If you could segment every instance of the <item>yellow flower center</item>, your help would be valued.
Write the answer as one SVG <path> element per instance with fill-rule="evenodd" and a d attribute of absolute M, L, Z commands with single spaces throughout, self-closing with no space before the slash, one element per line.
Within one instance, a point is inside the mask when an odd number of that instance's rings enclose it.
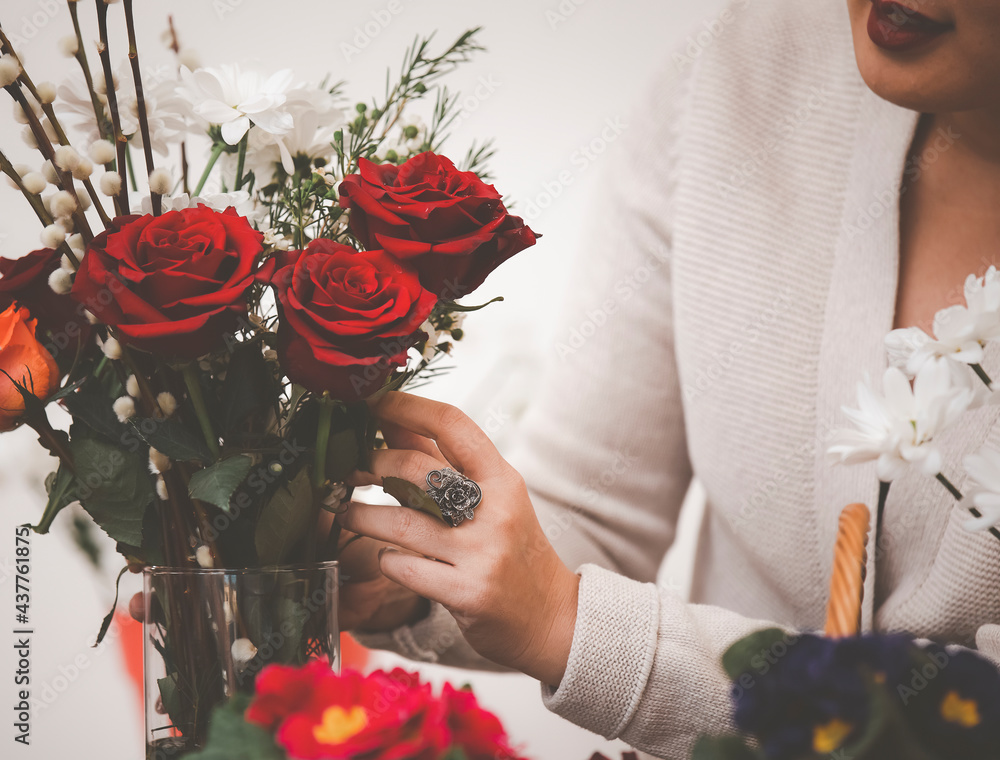
<path fill-rule="evenodd" d="M 981 721 L 977 702 L 973 699 L 963 700 L 957 692 L 950 691 L 942 702 L 941 707 L 941 715 L 946 721 L 957 724 L 965 728 L 972 728 L 978 726 Z"/>
<path fill-rule="evenodd" d="M 814 727 L 813 746 L 814 751 L 819 754 L 826 754 L 834 752 L 841 747 L 843 743 L 851 733 L 853 729 L 852 725 L 837 718 L 835 718 L 828 723 Z"/>
<path fill-rule="evenodd" d="M 365 710 L 359 706 L 354 705 L 348 711 L 339 706 L 328 707 L 322 714 L 322 722 L 314 726 L 314 737 L 319 743 L 329 745 L 337 745 L 342 743 L 361 732 L 367 725 L 368 721 Z"/>

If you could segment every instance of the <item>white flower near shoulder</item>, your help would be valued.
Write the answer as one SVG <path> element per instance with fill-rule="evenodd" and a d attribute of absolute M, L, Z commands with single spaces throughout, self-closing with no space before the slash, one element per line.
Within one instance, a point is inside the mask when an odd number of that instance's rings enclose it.
<path fill-rule="evenodd" d="M 964 501 L 972 504 L 980 511 L 981 517 L 969 519 L 964 526 L 970 530 L 987 530 L 1000 524 L 1000 452 L 984 446 L 976 452 L 965 457 L 963 464 L 969 476 L 969 485 L 966 489 Z"/>
<path fill-rule="evenodd" d="M 969 388 L 955 383 L 947 361 L 938 360 L 925 364 L 912 384 L 902 370 L 897 367 L 888 368 L 883 377 L 883 393 L 879 394 L 867 383 L 858 383 L 858 409 L 842 408 L 856 428 L 837 431 L 827 453 L 832 459 L 842 464 L 855 464 L 872 461 L 878 461 L 878 478 L 884 482 L 890 482 L 903 475 L 910 465 L 918 465 L 925 474 L 933 476 L 941 472 L 941 456 L 934 439 L 967 411 L 973 402 L 974 392 Z"/>
<path fill-rule="evenodd" d="M 284 107 L 293 76 L 291 70 L 282 70 L 266 78 L 255 72 L 243 72 L 235 65 L 225 65 L 215 68 L 202 68 L 192 72 L 184 68 L 181 69 L 182 86 L 179 91 L 192 105 L 194 113 L 211 124 L 220 126 L 223 139 L 230 145 L 237 145 L 253 125 L 266 132 L 279 135 L 288 133 L 293 127 L 292 117 Z"/>
<path fill-rule="evenodd" d="M 885 341 L 891 364 L 902 369 L 911 377 L 915 377 L 926 363 L 935 359 L 944 359 L 966 365 L 978 364 L 983 360 L 985 343 L 1000 340 L 1000 273 L 992 265 L 982 279 L 970 274 L 964 285 L 966 304 L 952 306 L 938 312 L 935 316 L 932 335 L 914 327 L 891 331 Z"/>

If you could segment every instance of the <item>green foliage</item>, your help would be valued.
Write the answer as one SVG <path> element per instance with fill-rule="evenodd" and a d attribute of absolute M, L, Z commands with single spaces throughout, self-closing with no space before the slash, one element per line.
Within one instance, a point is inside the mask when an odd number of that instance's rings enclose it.
<path fill-rule="evenodd" d="M 175 461 L 199 461 L 208 465 L 214 460 L 202 436 L 197 433 L 175 418 L 161 419 L 133 417 L 129 422 L 130 433 Z"/>
<path fill-rule="evenodd" d="M 262 354 L 259 340 L 253 340 L 241 344 L 234 350 L 227 370 L 226 377 L 221 394 L 221 412 L 224 434 L 228 442 L 228 433 L 237 429 L 247 418 L 256 413 L 261 413 L 276 405 L 277 391 L 275 380 Z"/>
<path fill-rule="evenodd" d="M 141 546 L 143 520 L 146 507 L 154 498 L 153 486 L 148 474 L 146 456 L 117 447 L 100 440 L 90 440 L 74 436 L 70 446 L 76 468 L 75 495 L 97 524 L 115 541 L 134 546 Z"/>
<path fill-rule="evenodd" d="M 763 760 L 764 756 L 759 752 L 748 747 L 742 739 L 734 736 L 712 737 L 703 736 L 695 744 L 691 760 Z"/>
<path fill-rule="evenodd" d="M 312 508 L 312 487 L 310 482 L 308 468 L 303 468 L 286 486 L 280 486 L 263 508 L 259 516 L 255 532 L 255 544 L 260 563 L 264 566 L 281 564 L 289 555 L 292 548 L 307 532 L 314 516 Z"/>
<path fill-rule="evenodd" d="M 270 760 L 285 760 L 285 753 L 276 746 L 272 735 L 261 727 L 248 723 L 243 717 L 250 700 L 247 696 L 239 694 L 213 712 L 206 745 L 202 750 L 186 756 L 190 760 Z"/>
<path fill-rule="evenodd" d="M 424 512 L 446 523 L 439 506 L 429 494 L 418 486 L 404 479 L 390 476 L 383 478 L 382 487 L 384 491 L 399 501 L 402 506 Z"/>
<path fill-rule="evenodd" d="M 788 634 L 780 629 L 772 628 L 756 632 L 734 643 L 724 654 L 722 660 L 722 666 L 729 678 L 734 681 L 738 680 L 741 675 L 754 669 L 753 660 L 766 652 L 771 652 L 773 647 L 780 642 L 787 645 Z"/>
<path fill-rule="evenodd" d="M 237 455 L 220 461 L 194 473 L 189 480 L 189 495 L 193 498 L 213 504 L 226 513 L 230 513 L 230 499 L 249 472 L 252 464 L 251 458 L 244 455 Z"/>

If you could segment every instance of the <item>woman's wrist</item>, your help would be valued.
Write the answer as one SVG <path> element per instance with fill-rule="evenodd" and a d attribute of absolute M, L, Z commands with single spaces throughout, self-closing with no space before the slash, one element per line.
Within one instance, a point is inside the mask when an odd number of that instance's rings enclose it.
<path fill-rule="evenodd" d="M 541 645 L 531 650 L 531 660 L 514 667 L 554 689 L 558 687 L 564 676 L 572 647 L 577 616 L 580 577 L 562 564 L 550 586 L 551 590 L 545 613 L 539 622 L 545 626 L 539 637 Z"/>

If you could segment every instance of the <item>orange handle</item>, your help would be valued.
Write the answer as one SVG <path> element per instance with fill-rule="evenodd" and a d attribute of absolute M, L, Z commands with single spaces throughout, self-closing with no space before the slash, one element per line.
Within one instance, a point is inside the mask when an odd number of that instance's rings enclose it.
<path fill-rule="evenodd" d="M 844 637 L 856 635 L 860 629 L 860 620 L 867 555 L 866 549 L 870 525 L 870 512 L 865 504 L 855 503 L 847 506 L 841 513 L 832 569 L 829 598 L 826 617 L 825 634 L 831 637 Z"/>

